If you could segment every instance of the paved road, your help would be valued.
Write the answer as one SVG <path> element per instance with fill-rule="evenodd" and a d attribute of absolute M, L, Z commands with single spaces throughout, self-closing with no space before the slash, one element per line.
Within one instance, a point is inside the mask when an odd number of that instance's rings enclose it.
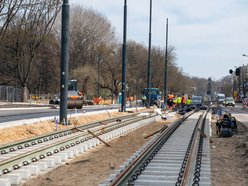
<path fill-rule="evenodd" d="M 59 116 L 59 109 L 42 108 L 38 108 L 36 107 L 34 108 L 4 108 L 6 109 L 1 108 L 0 111 L 0 124 L 4 122 L 7 122 L 20 120 L 24 120 L 36 118 L 48 117 L 52 117 Z M 68 114 L 82 113 L 86 112 L 90 112 L 108 109 L 117 108 L 118 108 L 118 105 L 114 106 L 86 106 L 81 109 L 75 110 L 72 109 L 68 109 Z"/>

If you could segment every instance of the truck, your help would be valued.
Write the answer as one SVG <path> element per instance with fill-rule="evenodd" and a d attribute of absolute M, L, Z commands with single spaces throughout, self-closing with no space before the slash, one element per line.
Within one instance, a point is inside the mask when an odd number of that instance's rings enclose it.
<path fill-rule="evenodd" d="M 217 102 L 220 104 L 224 104 L 225 98 L 225 94 L 221 93 L 218 93 L 217 96 Z"/>
<path fill-rule="evenodd" d="M 193 97 L 192 95 L 192 100 L 191 105 L 195 107 L 196 108 L 200 108 L 203 104 L 203 96 L 199 95 L 194 95 Z"/>
<path fill-rule="evenodd" d="M 150 94 L 150 106 L 156 105 L 156 106 L 160 107 L 161 105 L 161 94 L 159 89 L 157 88 L 149 88 L 151 89 L 145 88 L 143 91 L 143 95 L 147 97 L 146 98 L 147 102 L 149 99 L 149 92 Z"/>

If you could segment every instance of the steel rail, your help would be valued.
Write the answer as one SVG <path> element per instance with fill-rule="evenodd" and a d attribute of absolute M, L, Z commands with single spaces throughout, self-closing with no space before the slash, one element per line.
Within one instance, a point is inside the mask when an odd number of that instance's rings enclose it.
<path fill-rule="evenodd" d="M 209 111 L 209 108 L 208 110 L 205 114 L 204 118 L 203 119 L 202 126 L 200 130 L 201 134 L 200 135 L 199 144 L 198 142 L 198 147 L 195 160 L 195 165 L 193 177 L 192 179 L 193 181 L 192 185 L 194 186 L 198 186 L 200 181 L 201 166 L 202 162 L 203 148 L 204 131 L 205 129 L 206 118 Z"/>
<path fill-rule="evenodd" d="M 2 174 L 6 174 L 23 166 L 29 165 L 30 163 L 38 161 L 39 159 L 43 159 L 48 156 L 50 156 L 64 150 L 94 138 L 92 135 L 85 131 L 86 132 L 82 131 L 84 132 L 81 132 L 77 135 L 69 137 L 68 139 L 60 140 L 59 141 L 31 151 L 24 154 L 21 154 L 5 160 L 0 161 L 0 175 Z M 125 121 L 115 123 L 111 123 L 107 124 L 102 127 L 98 127 L 91 130 L 98 136 L 104 134 L 117 129 L 131 124 L 146 119 L 156 116 L 157 115 L 152 115 L 148 116 L 141 116 Z"/>
<path fill-rule="evenodd" d="M 184 121 L 195 112 L 191 112 L 187 114 L 186 114 L 180 119 L 176 121 L 161 133 L 151 144 L 147 147 L 135 158 L 126 166 L 124 170 L 117 175 L 112 181 L 111 179 L 108 185 L 112 186 L 119 185 L 133 185 L 133 183 L 138 177 L 145 168 L 151 161 L 156 155 L 169 138 L 176 130 L 182 123 Z"/>
<path fill-rule="evenodd" d="M 187 149 L 179 174 L 177 181 L 175 185 L 178 186 L 184 186 L 188 185 L 191 171 L 192 163 L 195 157 L 196 148 L 197 144 L 197 140 L 199 139 L 200 134 L 197 129 L 200 128 L 202 128 L 203 122 L 203 115 L 207 116 L 205 111 L 203 114 L 201 114 L 198 120 L 193 132 L 189 143 Z"/>
<path fill-rule="evenodd" d="M 204 130 L 206 118 L 208 113 L 209 109 L 203 113 L 199 118 L 195 127 L 188 146 L 185 156 L 177 181 L 175 185 L 178 186 L 184 186 L 189 185 L 189 184 L 191 181 L 191 177 L 193 172 L 192 167 L 195 164 L 196 168 L 195 166 L 194 172 L 198 171 L 198 167 L 200 166 L 199 158 L 201 161 L 202 149 L 202 144 L 201 140 L 203 139 L 202 133 Z M 194 178 L 198 180 L 200 176 L 198 173 L 198 178 Z M 193 161 L 197 161 L 196 165 Z M 202 132 L 200 132 L 196 129 L 198 129 Z"/>
<path fill-rule="evenodd" d="M 77 131 L 73 131 L 73 128 L 75 127 L 69 127 L 71 128 L 63 129 L 58 131 L 52 132 L 27 139 L 12 143 L 0 146 L 0 155 L 3 154 L 7 154 L 7 153 L 15 151 L 28 147 L 43 143 L 44 142 L 72 134 L 73 133 Z M 88 129 L 112 122 L 119 120 L 129 119 L 130 118 L 135 117 L 140 113 L 136 113 L 134 114 L 125 116 L 110 118 L 111 119 L 102 120 L 95 122 L 90 123 L 85 125 L 82 124 L 77 126 L 80 130 L 83 130 Z"/>

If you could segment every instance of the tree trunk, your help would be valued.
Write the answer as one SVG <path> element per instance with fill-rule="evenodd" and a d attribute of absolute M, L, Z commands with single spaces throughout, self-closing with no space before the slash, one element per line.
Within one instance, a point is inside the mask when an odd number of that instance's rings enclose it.
<path fill-rule="evenodd" d="M 26 85 L 24 85 L 22 91 L 22 100 L 23 102 L 27 102 L 28 101 L 29 93 L 28 89 Z"/>

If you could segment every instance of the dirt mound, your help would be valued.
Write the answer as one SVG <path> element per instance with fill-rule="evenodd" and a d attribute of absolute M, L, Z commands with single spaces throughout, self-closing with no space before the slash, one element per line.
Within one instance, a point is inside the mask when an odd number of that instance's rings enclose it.
<path fill-rule="evenodd" d="M 214 133 L 211 139 L 212 143 L 211 154 L 212 165 L 211 163 L 212 173 L 212 186 L 234 186 L 241 185 L 239 186 L 248 185 L 248 140 L 247 127 L 242 124 L 243 123 L 238 123 L 238 133 L 228 138 L 220 138 Z M 212 128 L 214 130 L 213 123 Z"/>

